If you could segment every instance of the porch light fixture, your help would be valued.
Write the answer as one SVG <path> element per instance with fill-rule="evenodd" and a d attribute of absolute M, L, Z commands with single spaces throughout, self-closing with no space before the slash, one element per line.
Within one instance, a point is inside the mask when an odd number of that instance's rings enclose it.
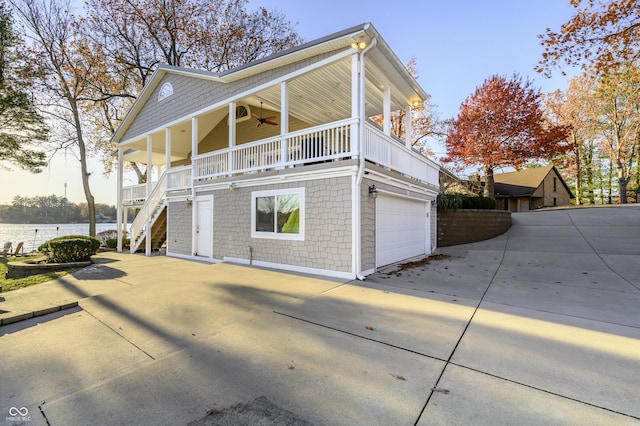
<path fill-rule="evenodd" d="M 228 185 L 228 189 L 231 191 L 235 190 L 236 188 L 236 187 L 235 183 L 231 183 Z"/>
<path fill-rule="evenodd" d="M 351 45 L 352 48 L 357 49 L 363 50 L 366 46 L 366 42 L 361 40 L 359 41 L 353 42 Z"/>
<path fill-rule="evenodd" d="M 378 191 L 375 185 L 371 185 L 370 187 L 369 185 L 368 192 L 370 197 L 375 200 L 376 199 L 378 195 Z"/>
<path fill-rule="evenodd" d="M 188 198 L 186 198 L 186 201 L 185 199 L 187 207 L 191 207 L 192 205 L 192 199 Z"/>

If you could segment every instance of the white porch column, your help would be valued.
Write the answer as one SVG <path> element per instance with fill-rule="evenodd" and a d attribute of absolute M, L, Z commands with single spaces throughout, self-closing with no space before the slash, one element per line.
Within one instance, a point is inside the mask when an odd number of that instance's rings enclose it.
<path fill-rule="evenodd" d="M 165 173 L 169 174 L 168 173 L 171 167 L 171 155 L 172 143 L 171 136 L 172 136 L 170 128 L 166 128 L 165 131 Z M 167 184 L 167 188 L 169 187 Z"/>
<path fill-rule="evenodd" d="M 360 118 L 359 107 L 360 107 L 359 98 L 360 100 L 359 91 L 359 69 L 360 71 L 358 53 L 354 53 L 352 56 L 351 74 L 351 118 Z M 352 125 L 350 133 L 350 148 L 352 156 L 356 155 L 360 155 L 358 139 L 359 131 L 359 127 L 364 125 L 364 122 L 360 122 L 356 125 Z"/>
<path fill-rule="evenodd" d="M 117 247 L 117 252 L 122 252 L 123 226 L 123 213 L 126 214 L 126 209 L 123 208 L 122 199 L 123 173 L 123 154 L 122 147 L 118 145 L 118 157 L 117 180 Z"/>
<path fill-rule="evenodd" d="M 228 134 L 229 144 L 229 148 L 236 147 L 236 110 L 237 106 L 236 102 L 230 102 L 229 105 L 228 126 L 229 126 Z M 233 152 L 231 150 L 228 154 L 228 171 L 230 176 L 235 167 L 234 162 Z"/>
<path fill-rule="evenodd" d="M 384 134 L 391 136 L 391 88 L 389 84 L 386 84 L 384 88 L 383 101 L 383 128 Z"/>
<path fill-rule="evenodd" d="M 197 175 L 198 175 L 198 171 L 194 167 L 194 163 L 195 159 L 198 155 L 198 118 L 194 116 L 191 120 L 191 165 L 194 180 Z"/>
<path fill-rule="evenodd" d="M 407 148 L 411 149 L 412 145 L 412 124 L 411 109 L 411 105 L 410 105 L 405 108 L 405 144 Z"/>
<path fill-rule="evenodd" d="M 146 200 L 148 200 L 151 193 L 153 189 L 152 186 L 152 174 L 153 170 L 152 157 L 152 137 L 148 134 L 146 148 L 147 146 L 146 171 L 146 175 L 147 179 L 146 184 Z M 151 211 L 148 204 L 147 205 L 145 215 L 147 222 L 145 226 L 145 255 L 150 257 L 151 253 L 151 225 L 149 221 L 151 217 Z"/>
<path fill-rule="evenodd" d="M 289 114 L 288 89 L 288 85 L 286 81 L 281 83 L 281 98 L 280 102 L 281 106 L 281 115 L 280 119 L 281 123 L 281 135 L 285 135 L 289 133 L 289 120 L 288 122 Z M 281 153 L 281 159 L 280 159 L 283 164 L 288 162 L 289 158 L 288 153 L 288 139 L 283 137 L 281 140 L 281 145 L 280 149 Z"/>
<path fill-rule="evenodd" d="M 191 129 L 192 131 L 192 157 L 197 156 L 198 154 L 198 143 L 199 139 L 198 134 L 198 119 L 197 117 L 193 117 L 191 121 L 192 123 Z"/>

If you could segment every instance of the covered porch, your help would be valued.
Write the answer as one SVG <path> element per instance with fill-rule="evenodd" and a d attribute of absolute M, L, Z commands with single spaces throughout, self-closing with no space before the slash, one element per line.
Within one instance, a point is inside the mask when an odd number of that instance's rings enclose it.
<path fill-rule="evenodd" d="M 131 139 L 122 141 L 119 146 L 119 205 L 140 208 L 140 212 L 130 227 L 131 250 L 135 251 L 146 235 L 150 235 L 155 217 L 161 213 L 167 194 L 183 194 L 187 199 L 194 194 L 195 188 L 217 179 L 249 174 L 258 177 L 260 173 L 287 168 L 303 171 L 306 165 L 362 158 L 421 182 L 438 184 L 438 171 L 433 162 L 411 147 L 411 105 L 423 101 L 412 87 L 403 85 L 406 79 L 395 77 L 408 71 L 391 67 L 385 68 L 366 60 L 368 49 L 376 44 L 375 40 L 327 56 L 323 59 L 223 100 L 183 118 L 166 123 Z M 121 184 L 125 162 L 135 162 L 147 165 L 146 183 L 126 187 Z M 392 111 L 404 110 L 406 131 L 402 141 L 392 133 L 391 119 Z M 173 93 L 174 88 L 164 83 L 160 88 L 158 98 L 164 93 Z M 118 230 L 125 231 L 127 227 L 120 214 Z M 150 238 L 146 238 L 145 253 L 151 254 Z M 371 117 L 380 117 L 382 126 L 373 123 Z"/>

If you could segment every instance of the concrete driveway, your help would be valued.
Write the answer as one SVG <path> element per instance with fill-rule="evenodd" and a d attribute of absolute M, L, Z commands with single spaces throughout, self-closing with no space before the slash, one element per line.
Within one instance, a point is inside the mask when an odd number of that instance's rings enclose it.
<path fill-rule="evenodd" d="M 442 249 L 440 258 L 405 269 L 391 268 L 361 282 L 342 282 L 227 264 L 212 265 L 170 258 L 101 253 L 96 264 L 69 277 L 35 287 L 1 294 L 0 313 L 6 317 L 25 310 L 78 303 L 78 307 L 0 327 L 0 424 L 56 425 L 129 424 L 141 425 L 330 424 L 338 425 L 563 424 L 640 424 L 640 206 L 544 211 L 514 214 L 512 228 L 504 235 L 484 242 Z"/>

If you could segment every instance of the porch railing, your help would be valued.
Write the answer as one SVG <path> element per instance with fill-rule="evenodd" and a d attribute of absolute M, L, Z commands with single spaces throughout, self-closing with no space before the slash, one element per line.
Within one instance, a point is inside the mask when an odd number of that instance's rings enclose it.
<path fill-rule="evenodd" d="M 365 123 L 364 150 L 365 158 L 371 161 L 399 172 L 405 175 L 433 185 L 439 185 L 439 166 L 435 163 L 424 156 L 411 150 L 393 138 L 385 134 L 369 123 Z"/>
<path fill-rule="evenodd" d="M 188 165 L 176 168 L 172 168 L 167 171 L 167 189 L 177 190 L 182 189 L 188 189 L 191 187 L 192 177 L 192 167 Z"/>
<path fill-rule="evenodd" d="M 131 186 L 123 187 L 122 190 L 122 197 L 123 203 L 128 203 L 143 202 L 146 198 L 146 183 Z M 156 186 L 156 182 L 152 182 L 152 186 Z"/>
<path fill-rule="evenodd" d="M 349 156 L 356 154 L 350 142 L 351 128 L 357 123 L 357 119 L 346 119 L 326 125 L 319 126 L 225 149 L 193 157 L 193 166 L 195 170 L 194 178 L 200 180 L 238 173 L 244 173 L 313 162 L 320 162 Z"/>
<path fill-rule="evenodd" d="M 197 181 L 205 180 L 242 173 L 250 173 L 302 164 L 307 164 L 343 158 L 350 158 L 359 154 L 357 144 L 351 143 L 353 130 L 356 130 L 357 119 L 346 119 L 340 121 L 294 132 L 193 157 L 191 165 L 170 169 L 166 174 L 166 190 L 188 189 L 193 185 L 192 176 Z M 385 134 L 379 129 L 369 123 L 365 123 L 364 136 L 364 154 L 366 159 L 432 185 L 438 185 L 438 174 L 439 166 L 431 160 L 418 153 L 408 149 L 405 145 L 396 139 Z M 141 202 L 146 199 L 146 184 L 123 188 L 123 199 L 125 203 L 134 201 Z"/>

